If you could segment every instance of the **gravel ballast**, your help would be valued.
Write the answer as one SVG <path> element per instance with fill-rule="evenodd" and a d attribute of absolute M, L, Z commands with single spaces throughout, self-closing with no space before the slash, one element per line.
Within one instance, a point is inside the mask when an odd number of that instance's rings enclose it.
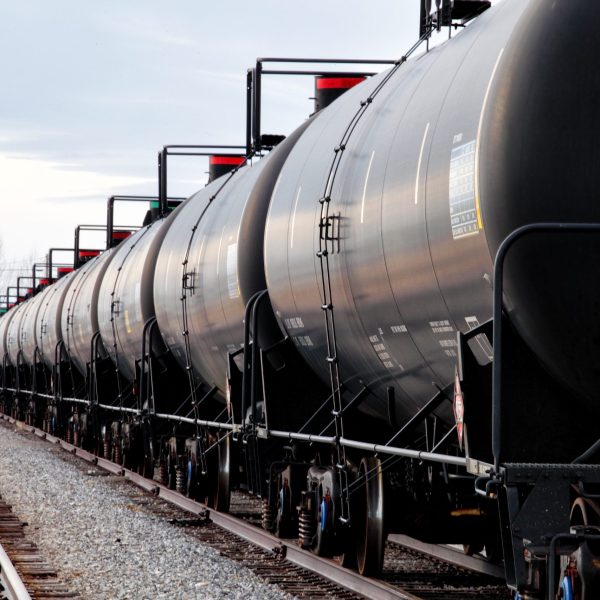
<path fill-rule="evenodd" d="M 29 434 L 14 431 L 10 425 L 2 422 L 0 426 L 0 493 L 21 519 L 29 524 L 29 533 L 42 552 L 68 584 L 70 589 L 86 599 L 118 600 L 163 599 L 242 599 L 289 600 L 290 596 L 263 582 L 249 570 L 219 555 L 212 549 L 202 545 L 180 529 L 131 500 L 131 485 L 116 476 L 102 476 L 99 469 L 74 464 L 75 459 L 58 448 Z"/>

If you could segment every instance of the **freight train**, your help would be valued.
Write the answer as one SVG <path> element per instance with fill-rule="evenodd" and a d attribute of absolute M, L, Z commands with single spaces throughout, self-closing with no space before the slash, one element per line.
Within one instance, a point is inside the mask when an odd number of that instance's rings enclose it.
<path fill-rule="evenodd" d="M 422 42 L 435 27 L 469 24 L 449 41 L 362 80 L 321 79 L 320 89 L 340 87 L 346 92 L 262 156 L 224 157 L 213 162 L 233 168 L 170 211 L 165 192 L 142 228 L 73 271 L 38 289 L 0 319 L 3 410 L 227 511 L 231 489 L 240 488 L 263 498 L 263 526 L 371 576 L 381 571 L 386 534 L 399 531 L 435 543 L 456 543 L 504 564 L 508 585 L 518 598 L 599 598 L 600 483 L 598 409 L 600 310 L 593 281 L 599 260 L 600 72 L 595 64 L 600 48 L 596 25 L 600 4 L 583 0 L 504 0 L 494 5 L 476 0 L 423 2 Z"/>

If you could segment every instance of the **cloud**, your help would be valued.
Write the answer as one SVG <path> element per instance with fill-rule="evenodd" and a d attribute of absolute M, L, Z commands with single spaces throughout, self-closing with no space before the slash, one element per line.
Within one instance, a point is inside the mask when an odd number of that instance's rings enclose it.
<path fill-rule="evenodd" d="M 2 198 L 10 198 L 14 201 L 21 202 L 28 202 L 52 198 L 77 198 L 95 196 L 104 194 L 115 188 L 120 188 L 149 182 L 151 180 L 139 177 L 106 174 L 80 169 L 77 164 L 61 163 L 15 156 L 0 155 L 0 171 L 3 175 L 0 181 L 0 193 Z"/>
<path fill-rule="evenodd" d="M 44 252 L 53 245 L 63 245 L 72 239 L 73 228 L 79 223 L 105 223 L 106 200 L 110 195 L 118 193 L 142 193 L 142 187 L 147 188 L 150 182 L 154 187 L 154 180 L 138 177 L 97 172 L 79 168 L 77 164 L 36 159 L 0 154 L 0 197 L 2 201 L 2 218 L 0 222 L 0 236 L 5 260 L 31 253 L 32 246 Z"/>
<path fill-rule="evenodd" d="M 202 50 L 203 46 L 197 39 L 181 33 L 182 22 L 172 18 L 168 20 L 157 15 L 153 15 L 145 9 L 140 10 L 136 9 L 131 10 L 123 6 L 119 12 L 119 20 L 114 20 L 98 15 L 99 20 L 103 21 L 105 29 L 128 40 L 134 38 L 154 44 L 183 48 L 190 50 Z M 169 30 L 177 30 L 177 33 L 173 33 Z"/>

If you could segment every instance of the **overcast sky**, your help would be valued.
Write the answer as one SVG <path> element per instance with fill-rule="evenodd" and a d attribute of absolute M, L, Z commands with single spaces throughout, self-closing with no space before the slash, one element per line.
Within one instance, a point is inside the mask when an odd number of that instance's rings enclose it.
<path fill-rule="evenodd" d="M 396 59 L 417 39 L 419 0 L 304 0 L 300 2 L 273 0 L 215 2 L 193 0 L 0 0 L 0 196 L 3 208 L 0 218 L 1 268 L 14 261 L 42 260 L 49 246 L 70 246 L 76 224 L 105 222 L 106 198 L 112 194 L 156 194 L 156 153 L 164 144 L 242 144 L 245 136 L 245 73 L 258 56 L 291 56 Z M 307 78 L 270 78 L 264 83 L 264 131 L 287 134 L 311 112 L 313 83 Z M 187 196 L 206 183 L 206 162 L 181 158 L 171 173 L 170 194 Z M 121 211 L 116 216 L 122 223 L 138 217 Z"/>

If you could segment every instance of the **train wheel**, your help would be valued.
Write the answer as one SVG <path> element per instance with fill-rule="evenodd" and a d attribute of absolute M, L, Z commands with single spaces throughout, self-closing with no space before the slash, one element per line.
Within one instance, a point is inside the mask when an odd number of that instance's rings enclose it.
<path fill-rule="evenodd" d="M 294 508 L 292 505 L 292 494 L 289 480 L 283 472 L 278 479 L 278 484 L 276 504 L 277 508 L 275 515 L 275 535 L 280 538 L 292 537 L 292 512 Z"/>
<path fill-rule="evenodd" d="M 355 494 L 356 500 L 353 510 L 354 532 L 356 541 L 357 565 L 360 574 L 366 576 L 374 576 L 380 573 L 383 565 L 385 536 L 384 525 L 384 488 L 383 473 L 380 460 L 374 457 L 362 458 L 359 469 L 359 485 Z"/>
<path fill-rule="evenodd" d="M 231 437 L 228 435 L 220 439 L 217 448 L 217 457 L 213 475 L 211 489 L 209 493 L 209 504 L 212 508 L 221 512 L 228 512 L 230 504 L 231 484 Z"/>
<path fill-rule="evenodd" d="M 275 527 L 276 535 L 281 538 L 292 538 L 297 536 L 298 532 L 298 507 L 302 501 L 302 489 L 306 482 L 306 465 L 290 464 L 278 477 L 277 512 L 275 516 Z"/>
<path fill-rule="evenodd" d="M 573 555 L 566 557 L 561 557 L 561 575 L 560 588 L 563 598 L 576 598 L 580 600 L 589 600 L 600 598 L 600 575 L 598 567 L 600 556 L 600 544 L 596 541 L 584 541 Z M 594 535 L 600 534 L 600 508 L 594 501 L 584 498 L 576 498 L 571 511 L 571 527 L 581 529 Z"/>
<path fill-rule="evenodd" d="M 319 488 L 316 525 L 316 542 L 313 551 L 319 556 L 331 556 L 333 543 L 334 525 L 334 517 L 333 498 L 332 500 L 330 489 L 324 489 L 322 484 Z"/>

